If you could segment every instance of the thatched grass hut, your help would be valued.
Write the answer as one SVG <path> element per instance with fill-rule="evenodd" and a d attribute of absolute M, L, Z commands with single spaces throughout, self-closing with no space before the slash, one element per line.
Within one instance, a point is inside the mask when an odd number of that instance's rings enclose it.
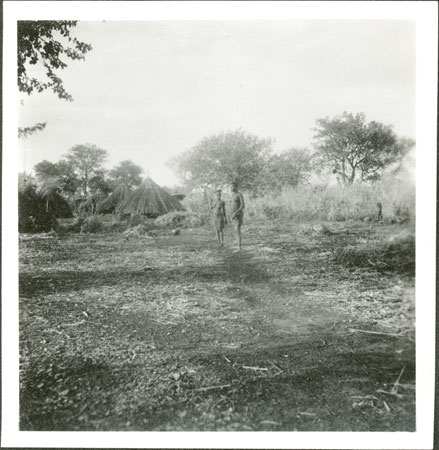
<path fill-rule="evenodd" d="M 84 213 L 87 215 L 93 215 L 98 213 L 97 209 L 99 204 L 106 198 L 106 194 L 99 189 L 94 193 L 90 195 L 83 201 L 79 205 L 79 213 Z"/>
<path fill-rule="evenodd" d="M 100 202 L 97 206 L 97 213 L 107 213 L 115 212 L 118 206 L 129 196 L 131 192 L 127 185 L 122 182 L 108 197 Z"/>
<path fill-rule="evenodd" d="M 152 180 L 148 178 L 134 191 L 116 207 L 116 213 L 121 215 L 125 214 L 138 215 L 159 216 L 174 211 L 183 211 L 185 210 L 181 203 L 170 194 L 163 189 Z"/>
<path fill-rule="evenodd" d="M 57 190 L 57 185 L 53 183 L 47 183 L 37 188 L 36 194 L 40 197 L 46 211 L 47 212 L 52 214 L 58 218 L 69 218 L 73 217 L 72 210 L 69 204 L 66 199 L 59 194 Z"/>

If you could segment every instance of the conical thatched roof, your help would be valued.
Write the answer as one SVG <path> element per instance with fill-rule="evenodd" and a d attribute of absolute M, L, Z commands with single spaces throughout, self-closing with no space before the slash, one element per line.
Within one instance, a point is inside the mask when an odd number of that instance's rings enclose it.
<path fill-rule="evenodd" d="M 105 211 L 111 212 L 115 210 L 121 202 L 122 202 L 130 195 L 130 190 L 126 184 L 122 183 L 106 198 L 97 205 L 97 213 L 107 212 Z"/>
<path fill-rule="evenodd" d="M 121 214 L 142 215 L 162 215 L 174 211 L 184 211 L 184 208 L 178 200 L 168 193 L 149 178 L 148 178 L 134 191 L 116 207 L 116 213 Z"/>

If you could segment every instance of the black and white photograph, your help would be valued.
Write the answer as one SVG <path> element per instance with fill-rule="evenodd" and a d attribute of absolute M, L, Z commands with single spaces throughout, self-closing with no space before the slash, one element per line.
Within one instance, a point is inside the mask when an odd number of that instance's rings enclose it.
<path fill-rule="evenodd" d="M 437 6 L 435 2 L 358 2 L 356 9 L 333 2 L 235 2 L 109 2 L 10 2 L 5 2 L 5 38 L 11 62 L 4 78 L 4 127 L 12 137 L 4 149 L 3 226 L 14 230 L 4 242 L 3 273 L 3 329 L 13 345 L 3 352 L 3 392 L 13 414 L 1 425 L 11 441 L 42 446 L 42 436 L 63 436 L 64 447 L 90 431 L 109 440 L 81 441 L 86 444 L 128 446 L 129 436 L 142 436 L 141 446 L 195 447 L 183 432 L 209 432 L 212 447 L 304 448 L 308 431 L 313 448 L 421 448 L 432 440 L 434 372 L 434 285 L 437 58 Z M 326 440 L 327 433 L 353 439 L 349 447 Z M 423 54 L 426 35 L 436 38 Z M 434 62 L 420 71 L 423 60 Z M 434 103 L 420 103 L 430 95 Z"/>

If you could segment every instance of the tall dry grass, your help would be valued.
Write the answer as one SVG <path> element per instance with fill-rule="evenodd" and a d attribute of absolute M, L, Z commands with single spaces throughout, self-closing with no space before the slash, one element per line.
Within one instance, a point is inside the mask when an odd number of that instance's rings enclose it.
<path fill-rule="evenodd" d="M 294 188 L 286 188 L 279 192 L 267 192 L 264 196 L 252 197 L 244 193 L 246 201 L 246 215 L 259 219 L 288 219 L 296 222 L 317 221 L 376 220 L 378 211 L 377 202 L 381 202 L 383 220 L 401 222 L 410 221 L 414 223 L 415 215 L 415 187 L 413 182 L 393 177 L 388 177 L 370 184 L 360 183 L 347 186 L 331 185 L 305 185 Z M 209 206 L 203 197 L 202 193 L 193 193 L 186 198 L 184 203 L 188 210 L 205 216 L 209 214 Z M 226 205 L 230 210 L 229 196 L 224 194 Z"/>

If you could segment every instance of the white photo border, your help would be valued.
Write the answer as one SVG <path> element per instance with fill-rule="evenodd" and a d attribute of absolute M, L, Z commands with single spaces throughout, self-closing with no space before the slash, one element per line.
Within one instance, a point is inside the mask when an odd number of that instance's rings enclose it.
<path fill-rule="evenodd" d="M 436 183 L 437 84 L 438 6 L 436 2 L 366 1 L 341 2 L 333 1 L 223 1 L 149 1 L 145 2 L 117 1 L 5 1 L 3 11 L 3 123 L 2 270 L 2 447 L 167 448 L 264 448 L 411 449 L 433 449 L 435 357 Z M 416 432 L 168 432 L 19 432 L 18 333 L 18 208 L 17 204 L 18 144 L 18 92 L 16 80 L 16 20 L 295 20 L 309 20 L 406 20 L 416 22 L 416 179 L 416 299 L 416 386 Z"/>

